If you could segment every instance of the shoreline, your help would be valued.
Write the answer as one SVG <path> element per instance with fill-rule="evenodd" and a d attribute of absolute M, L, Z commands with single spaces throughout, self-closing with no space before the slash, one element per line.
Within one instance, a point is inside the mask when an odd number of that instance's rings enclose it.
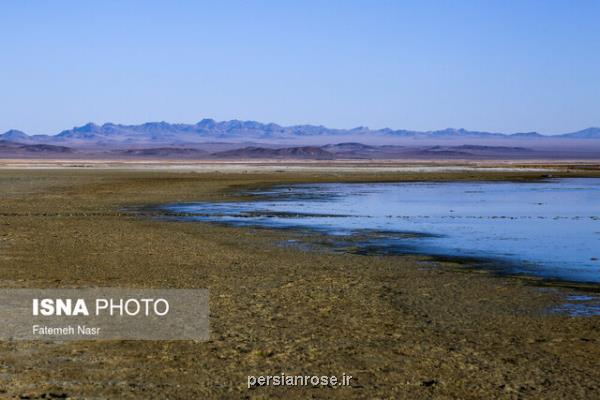
<path fill-rule="evenodd" d="M 517 261 L 482 255 L 465 256 L 436 253 L 429 253 L 420 251 L 414 246 L 410 249 L 403 250 L 398 247 L 365 243 L 355 245 L 353 250 L 349 249 L 350 244 L 360 237 L 390 233 L 396 235 L 437 236 L 433 233 L 401 231 L 383 231 L 375 229 L 363 229 L 359 231 L 351 231 L 348 235 L 338 236 L 330 234 L 324 229 L 299 225 L 271 226 L 258 223 L 227 222 L 216 219 L 210 220 L 213 214 L 204 214 L 180 212 L 169 210 L 169 207 L 195 203 L 185 203 L 140 205 L 136 210 L 135 206 L 133 212 L 136 216 L 163 219 L 169 221 L 205 224 L 213 224 L 221 226 L 255 230 L 287 231 L 300 236 L 298 247 L 301 251 L 308 251 L 301 246 L 312 245 L 318 241 L 321 248 L 335 252 L 344 252 L 367 256 L 409 256 L 426 257 L 434 262 L 444 262 L 453 264 L 458 268 L 468 271 L 482 269 L 500 277 L 505 277 L 523 280 L 532 285 L 542 287 L 559 287 L 569 289 L 574 289 L 589 293 L 600 293 L 600 282 L 563 279 L 556 276 L 537 275 L 526 272 L 516 272 Z M 237 192 L 228 192 L 233 198 L 227 202 L 238 203 L 248 202 L 248 192 L 258 191 L 281 186 L 281 184 L 274 183 L 269 185 L 247 186 Z M 252 200 L 270 200 L 269 195 L 257 195 L 253 194 Z M 210 218 L 207 220 L 193 220 L 197 216 Z M 266 212 L 266 217 L 278 215 L 274 212 Z M 323 240 L 319 241 L 319 236 L 327 238 L 328 244 Z M 427 180 L 410 182 L 433 182 Z M 141 215 L 149 211 L 151 215 Z M 397 183 L 401 181 L 390 181 L 390 183 Z M 443 182 L 456 182 L 449 180 Z M 508 179 L 499 181 L 511 181 Z"/>

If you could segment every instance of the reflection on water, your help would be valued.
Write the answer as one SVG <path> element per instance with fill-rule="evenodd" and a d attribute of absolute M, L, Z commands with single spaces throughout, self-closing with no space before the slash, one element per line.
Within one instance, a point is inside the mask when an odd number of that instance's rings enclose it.
<path fill-rule="evenodd" d="M 558 179 L 541 182 L 520 183 L 510 182 L 452 182 L 294 185 L 252 192 L 254 199 L 245 202 L 176 204 L 166 207 L 171 212 L 185 213 L 184 219 L 221 222 L 230 224 L 282 228 L 294 227 L 315 229 L 330 235 L 337 235 L 340 240 L 357 234 L 369 237 L 359 243 L 374 251 L 429 254 L 442 256 L 471 257 L 497 260 L 498 265 L 506 265 L 512 273 L 523 273 L 557 279 L 600 283 L 600 179 Z"/>

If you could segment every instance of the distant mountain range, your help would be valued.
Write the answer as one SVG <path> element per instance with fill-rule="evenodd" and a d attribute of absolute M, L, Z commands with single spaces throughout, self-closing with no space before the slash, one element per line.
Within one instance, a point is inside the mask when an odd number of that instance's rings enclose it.
<path fill-rule="evenodd" d="M 369 145 L 353 142 L 349 142 L 319 146 L 302 146 L 270 147 L 230 145 L 228 150 L 214 150 L 227 147 L 217 146 L 213 150 L 182 147 L 164 147 L 111 150 L 87 150 L 47 144 L 25 144 L 7 141 L 0 141 L 0 158 L 57 159 L 158 160 L 516 160 L 539 159 L 600 159 L 600 151 L 583 151 L 575 149 L 566 150 L 560 148 L 540 150 L 522 147 L 500 146 L 466 145 L 403 146 L 397 145 Z"/>
<path fill-rule="evenodd" d="M 349 160 L 354 159 L 452 159 L 458 158 L 469 159 L 480 159 L 497 157 L 514 159 L 527 157 L 538 156 L 537 152 L 531 149 L 519 147 L 493 146 L 462 145 L 458 146 L 394 146 L 390 145 L 372 146 L 352 142 L 332 145 L 276 148 L 268 148 L 252 146 L 231 150 L 212 153 L 211 158 L 256 159 L 303 159 L 322 160 L 345 159 Z"/>
<path fill-rule="evenodd" d="M 281 148 L 275 148 L 252 147 L 253 146 L 243 148 L 213 153 L 213 156 L 217 158 L 250 159 L 250 158 L 267 159 L 305 159 L 330 160 L 335 158 L 334 154 L 322 148 L 314 146 L 291 147 Z"/>
<path fill-rule="evenodd" d="M 40 144 L 86 148 L 122 149 L 127 148 L 157 148 L 165 146 L 185 146 L 194 147 L 207 143 L 234 143 L 251 145 L 260 144 L 296 144 L 309 145 L 348 141 L 358 141 L 370 144 L 392 144 L 402 141 L 437 140 L 444 141 L 461 140 L 465 142 L 472 140 L 504 140 L 555 141 L 559 139 L 600 139 L 600 128 L 592 127 L 579 131 L 550 136 L 534 132 L 507 134 L 449 128 L 444 130 L 430 131 L 394 130 L 388 128 L 375 130 L 364 127 L 349 129 L 333 129 L 322 126 L 309 125 L 283 126 L 277 124 L 235 120 L 218 122 L 211 119 L 204 119 L 196 124 L 172 124 L 165 122 L 150 122 L 138 125 L 125 125 L 109 123 L 98 125 L 91 123 L 63 131 L 55 135 L 29 135 L 17 130 L 12 130 L 0 135 L 0 140 L 25 144 Z"/>
<path fill-rule="evenodd" d="M 52 135 L 28 135 L 22 131 L 12 130 L 0 135 L 0 158 L 120 159 L 167 159 L 174 160 L 291 159 L 329 160 L 340 159 L 502 159 L 600 159 L 600 128 L 591 128 L 561 135 L 547 136 L 535 132 L 508 134 L 452 129 L 425 132 L 387 129 L 374 130 L 364 127 L 349 129 L 334 129 L 311 125 L 284 126 L 237 120 L 218 122 L 211 119 L 205 119 L 195 124 L 171 124 L 164 122 L 151 122 L 138 125 L 122 125 L 109 123 L 98 125 L 91 123 Z"/>
<path fill-rule="evenodd" d="M 50 154 L 61 155 L 70 154 L 74 153 L 74 150 L 68 147 L 43 144 L 26 144 L 4 140 L 0 140 L 0 155 L 10 155 L 14 156 L 27 155 L 46 155 Z"/>

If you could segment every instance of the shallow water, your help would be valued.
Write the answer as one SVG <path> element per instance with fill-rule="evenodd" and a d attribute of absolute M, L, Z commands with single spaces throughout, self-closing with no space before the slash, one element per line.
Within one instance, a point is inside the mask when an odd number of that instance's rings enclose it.
<path fill-rule="evenodd" d="M 596 296 L 568 295 L 565 299 L 565 303 L 550 310 L 551 313 L 566 314 L 575 317 L 584 317 L 600 315 L 600 298 Z"/>
<path fill-rule="evenodd" d="M 584 282 L 600 282 L 600 179 L 559 179 L 540 182 L 443 182 L 352 184 L 317 184 L 277 187 L 264 191 L 251 192 L 255 199 L 243 202 L 174 204 L 167 207 L 171 212 L 187 213 L 184 219 L 219 222 L 231 224 L 285 228 L 293 227 L 314 229 L 337 237 L 342 241 L 349 235 L 367 237 L 358 244 L 366 249 L 394 253 L 412 253 L 494 260 L 498 267 L 509 273 L 526 274 L 555 279 Z"/>

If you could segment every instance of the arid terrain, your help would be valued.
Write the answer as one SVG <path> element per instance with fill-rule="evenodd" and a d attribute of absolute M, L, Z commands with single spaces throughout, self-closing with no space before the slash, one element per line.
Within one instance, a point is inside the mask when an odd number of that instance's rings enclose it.
<path fill-rule="evenodd" d="M 351 182 L 429 180 L 529 180 L 552 176 L 600 176 L 600 168 L 592 164 L 533 165 L 526 163 L 501 165 L 416 165 L 385 163 L 380 165 L 293 164 L 143 164 L 4 161 L 0 173 L 0 284 L 6 288 L 85 287 L 209 288 L 211 333 L 209 342 L 161 341 L 0 342 L 0 398 L 149 399 L 329 398 L 434 399 L 596 399 L 600 392 L 600 317 L 574 317 L 548 311 L 562 303 L 565 296 L 582 290 L 599 291 L 597 287 L 573 288 L 528 279 L 503 277 L 422 256 L 369 256 L 315 251 L 277 245 L 296 234 L 291 231 L 228 227 L 211 224 L 164 221 L 130 211 L 138 207 L 182 201 L 236 201 L 242 188 L 302 182 Z M 282 374 L 353 375 L 352 387 L 246 387 L 247 376 Z"/>

